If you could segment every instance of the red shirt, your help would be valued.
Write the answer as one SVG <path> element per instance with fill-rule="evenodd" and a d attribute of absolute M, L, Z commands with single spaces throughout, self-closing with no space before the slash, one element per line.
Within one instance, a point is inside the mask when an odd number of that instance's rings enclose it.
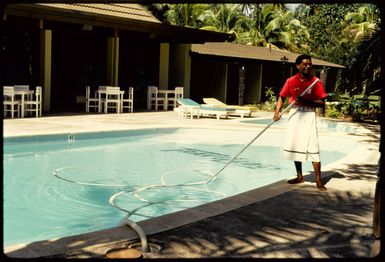
<path fill-rule="evenodd" d="M 285 97 L 289 97 L 289 103 L 293 102 L 296 98 L 298 96 L 309 86 L 317 79 L 314 75 L 310 81 L 306 79 L 302 81 L 298 72 L 297 74 L 287 79 L 281 91 L 280 92 L 280 96 Z M 327 97 L 324 87 L 320 79 L 314 86 L 303 95 L 304 98 L 310 100 L 318 100 Z"/>

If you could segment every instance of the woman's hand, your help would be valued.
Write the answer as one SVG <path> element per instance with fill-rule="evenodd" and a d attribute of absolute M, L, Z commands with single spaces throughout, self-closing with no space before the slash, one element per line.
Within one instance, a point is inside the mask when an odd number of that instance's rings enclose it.
<path fill-rule="evenodd" d="M 281 116 L 279 112 L 275 112 L 273 118 L 274 121 L 276 121 L 280 120 Z"/>
<path fill-rule="evenodd" d="M 275 111 L 273 118 L 274 121 L 278 121 L 281 118 L 280 113 L 281 110 L 283 106 L 284 100 L 285 99 L 280 96 L 279 95 Z"/>

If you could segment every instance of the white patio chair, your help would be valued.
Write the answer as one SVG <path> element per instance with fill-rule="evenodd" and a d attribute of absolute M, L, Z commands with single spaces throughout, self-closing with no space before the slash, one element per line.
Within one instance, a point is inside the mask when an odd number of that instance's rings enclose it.
<path fill-rule="evenodd" d="M 99 99 L 95 94 L 92 98 L 90 92 L 90 86 L 86 86 L 86 112 L 90 112 L 90 108 L 95 108 L 97 112 L 98 111 L 98 107 Z"/>
<path fill-rule="evenodd" d="M 106 94 L 104 102 L 104 112 L 107 113 L 109 109 L 115 109 L 115 112 L 119 114 L 121 109 L 120 108 L 121 103 L 120 98 L 122 94 L 119 87 L 106 86 Z"/>
<path fill-rule="evenodd" d="M 129 87 L 128 92 L 128 98 L 125 98 L 123 93 L 121 96 L 121 112 L 124 112 L 124 109 L 128 108 L 128 112 L 133 113 L 133 105 L 134 89 L 133 87 Z"/>
<path fill-rule="evenodd" d="M 158 87 L 154 86 L 148 86 L 147 99 L 147 108 L 148 110 L 152 110 L 152 108 L 157 111 L 159 107 L 163 107 L 163 109 L 164 109 L 166 101 L 165 102 L 165 97 L 160 96 L 158 92 Z"/>
<path fill-rule="evenodd" d="M 42 88 L 41 86 L 37 86 L 35 92 L 32 96 L 32 98 L 28 98 L 28 99 L 24 101 L 24 111 L 28 113 L 30 112 L 35 113 L 35 116 L 38 117 L 42 115 Z"/>
<path fill-rule="evenodd" d="M 14 86 L 3 86 L 3 107 L 4 117 L 6 117 L 8 112 L 10 112 L 11 118 L 14 118 L 14 113 L 17 112 L 17 116 L 20 117 L 20 115 L 21 101 L 16 99 L 15 96 Z"/>

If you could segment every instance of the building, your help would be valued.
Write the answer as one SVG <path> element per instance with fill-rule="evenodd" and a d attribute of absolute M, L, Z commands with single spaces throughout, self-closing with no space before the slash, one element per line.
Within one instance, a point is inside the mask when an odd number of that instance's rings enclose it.
<path fill-rule="evenodd" d="M 31 86 L 41 85 L 43 89 L 43 111 L 48 112 L 84 112 L 83 100 L 86 84 L 95 89 L 98 85 L 115 85 L 127 90 L 129 86 L 135 87 L 135 109 L 144 109 L 146 105 L 147 85 L 155 85 L 162 89 L 184 86 L 184 95 L 199 101 L 204 97 L 215 97 L 229 103 L 239 103 L 239 79 L 244 79 L 244 103 L 258 103 L 264 100 L 264 88 L 269 87 L 279 88 L 282 83 L 278 81 L 277 72 L 283 76 L 290 72 L 296 54 L 266 48 L 232 44 L 233 35 L 163 24 L 141 5 L 120 3 L 110 4 L 66 4 L 36 3 L 7 5 L 3 11 L 2 32 L 3 30 L 1 56 L 5 62 L 1 63 L 2 85 L 27 84 Z M 329 89 L 333 90 L 335 70 L 344 67 L 314 59 L 314 65 L 331 68 L 328 79 Z"/>

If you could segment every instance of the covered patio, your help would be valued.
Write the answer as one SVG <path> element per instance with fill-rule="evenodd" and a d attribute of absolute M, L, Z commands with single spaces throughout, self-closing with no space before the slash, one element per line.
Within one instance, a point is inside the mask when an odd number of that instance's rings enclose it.
<path fill-rule="evenodd" d="M 129 86 L 135 87 L 135 105 L 137 110 L 146 109 L 147 85 L 155 85 L 162 89 L 174 88 L 176 86 L 184 86 L 186 96 L 189 91 L 189 82 L 170 83 L 169 77 L 180 73 L 182 81 L 186 70 L 170 72 L 170 67 L 175 68 L 170 60 L 170 42 L 179 46 L 194 43 L 201 43 L 213 41 L 231 41 L 233 36 L 229 34 L 186 28 L 163 24 L 141 6 L 137 4 L 10 4 L 5 7 L 3 27 L 5 31 L 3 51 L 6 62 L 1 64 L 1 69 L 4 74 L 4 83 L 8 85 L 27 84 L 33 87 L 39 85 L 43 87 L 43 113 L 74 112 L 84 112 L 85 86 L 90 85 L 92 90 L 100 85 L 119 86 L 127 90 Z M 182 52 L 179 56 L 183 57 L 186 53 Z"/>

